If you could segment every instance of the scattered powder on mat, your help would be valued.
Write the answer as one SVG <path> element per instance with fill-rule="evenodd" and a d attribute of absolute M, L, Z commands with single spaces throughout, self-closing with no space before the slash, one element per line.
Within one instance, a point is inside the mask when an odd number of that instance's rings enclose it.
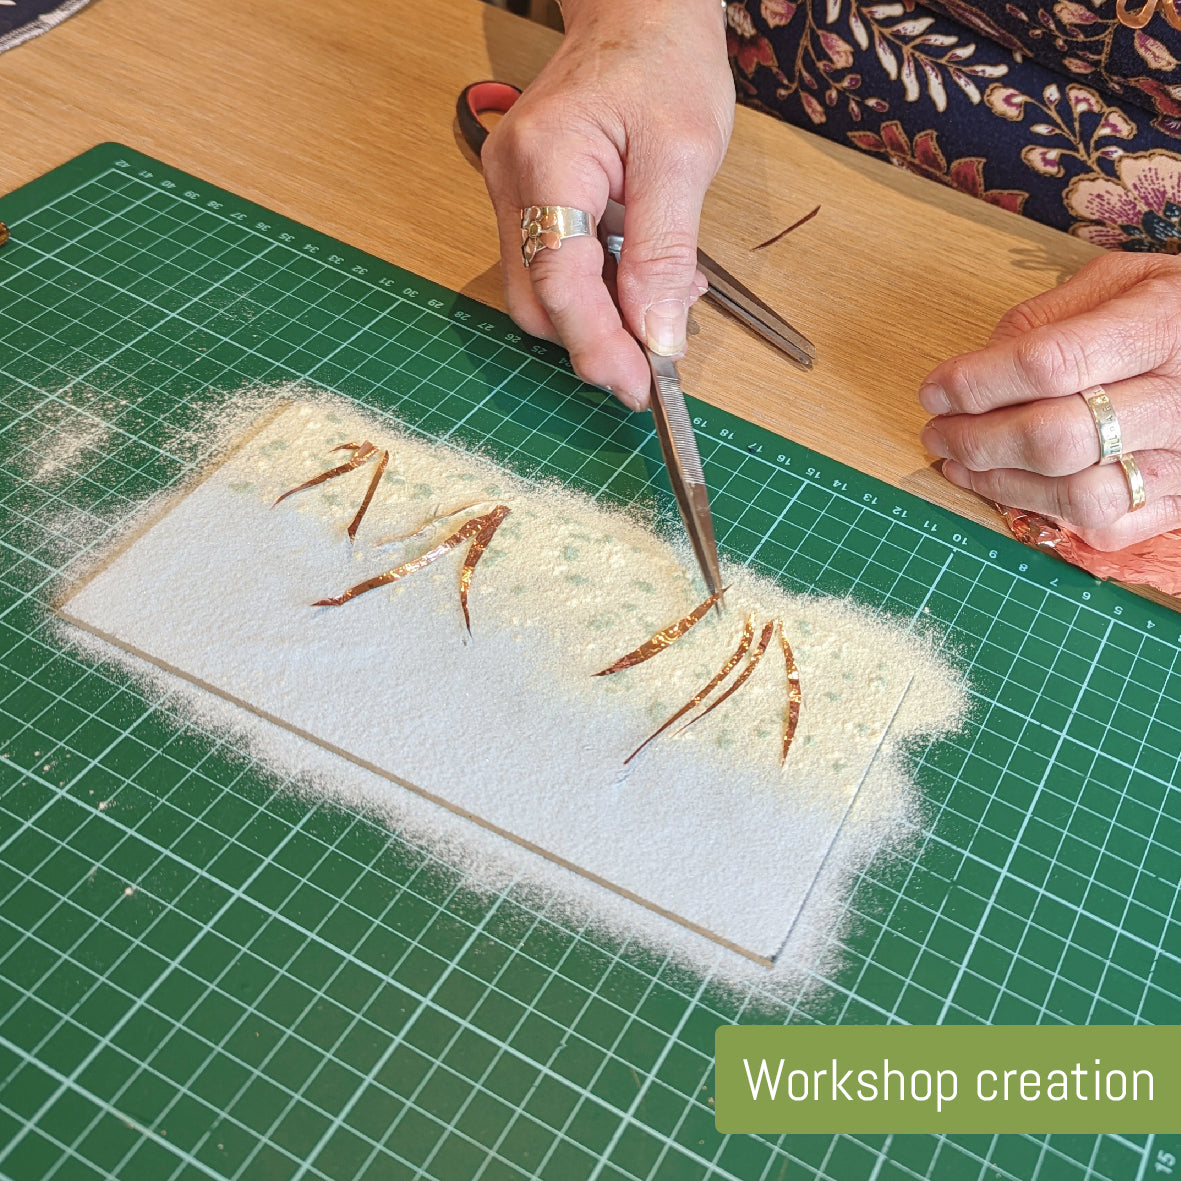
<path fill-rule="evenodd" d="M 382 539 L 413 532 L 434 517 L 468 504 L 503 503 L 513 509 L 477 569 L 471 592 L 473 646 L 497 633 L 544 662 L 547 693 L 556 688 L 584 708 L 631 720 L 619 739 L 621 758 L 703 686 L 733 649 L 746 612 L 783 619 L 801 671 L 804 703 L 795 744 L 783 773 L 777 767 L 787 679 L 775 646 L 749 684 L 697 726 L 678 736 L 657 739 L 693 760 L 747 775 L 764 790 L 805 793 L 828 804 L 841 829 L 771 970 L 765 969 L 465 820 L 248 712 L 69 628 L 71 639 L 94 654 L 128 663 L 207 726 L 244 734 L 261 759 L 316 793 L 371 812 L 467 871 L 473 889 L 511 890 L 575 922 L 635 935 L 697 971 L 768 996 L 814 985 L 836 966 L 850 883 L 882 851 L 914 839 L 918 822 L 918 797 L 907 775 L 906 744 L 956 727 L 965 709 L 960 677 L 907 622 L 877 617 L 846 601 L 791 595 L 742 567 L 726 564 L 728 611 L 710 616 L 670 648 L 644 665 L 605 679 L 590 676 L 683 614 L 704 596 L 686 548 L 675 548 L 635 515 L 607 509 L 563 487 L 532 485 L 469 451 L 424 443 L 358 411 L 352 404 L 288 389 L 276 393 L 300 401 L 280 417 L 286 428 L 249 453 L 250 475 L 232 485 L 234 495 L 267 504 L 296 483 L 334 464 L 329 447 L 364 438 L 391 450 L 391 460 L 354 546 L 342 539 L 370 476 L 364 469 L 291 499 L 273 511 L 306 528 L 340 535 L 338 583 L 308 588 L 310 597 L 339 593 L 357 581 L 406 560 L 441 538 L 381 546 Z M 464 650 L 455 560 L 444 560 L 399 584 L 366 595 L 391 612 L 426 582 L 439 627 L 454 626 L 456 652 Z M 863 775 L 889 726 L 889 740 Z"/>

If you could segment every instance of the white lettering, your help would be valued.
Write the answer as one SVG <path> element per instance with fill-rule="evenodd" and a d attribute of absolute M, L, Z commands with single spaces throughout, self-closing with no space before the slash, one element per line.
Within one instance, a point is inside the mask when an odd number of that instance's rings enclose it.
<path fill-rule="evenodd" d="M 765 1077 L 770 1100 L 774 1101 L 784 1065 L 784 1059 L 780 1059 L 774 1082 L 772 1083 L 766 1059 L 762 1059 L 759 1066 L 757 1082 L 752 1079 L 748 1059 L 744 1058 L 743 1060 L 749 1087 L 751 1091 L 752 1100 L 758 1100 L 760 1089 Z"/>
<path fill-rule="evenodd" d="M 838 1090 L 845 1100 L 851 1100 L 852 1096 L 845 1090 L 845 1083 L 853 1073 L 851 1069 L 838 1077 L 839 1066 L 835 1057 L 832 1061 L 832 1098 L 834 1102 L 838 1099 Z"/>

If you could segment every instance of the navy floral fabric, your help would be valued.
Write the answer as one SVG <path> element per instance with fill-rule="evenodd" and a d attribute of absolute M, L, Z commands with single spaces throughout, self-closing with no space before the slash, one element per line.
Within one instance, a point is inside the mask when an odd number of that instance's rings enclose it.
<path fill-rule="evenodd" d="M 729 48 L 741 101 L 890 161 L 898 166 L 1071 233 L 1107 249 L 1181 253 L 1181 33 L 1159 15 L 1137 31 L 1116 21 L 1116 0 L 1049 0 L 1020 6 L 1000 0 L 896 0 L 731 0 L 727 10 Z"/>
<path fill-rule="evenodd" d="M 27 40 L 49 30 L 86 5 L 90 0 L 0 0 L 0 52 L 13 48 Z"/>

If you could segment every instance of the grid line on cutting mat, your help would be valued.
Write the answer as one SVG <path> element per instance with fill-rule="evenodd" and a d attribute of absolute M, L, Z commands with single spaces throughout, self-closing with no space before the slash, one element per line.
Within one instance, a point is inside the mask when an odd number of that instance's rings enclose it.
<path fill-rule="evenodd" d="M 84 561 L 145 497 L 197 471 L 206 459 L 201 417 L 231 390 L 306 379 L 427 436 L 474 444 L 530 477 L 562 478 L 604 499 L 673 511 L 650 431 L 575 380 L 561 351 L 523 336 L 501 315 L 124 149 L 106 144 L 0 202 L 14 235 L 0 262 L 0 454 L 0 1177 L 438 1178 L 759 1179 L 1143 1179 L 1168 1146 L 1155 1137 L 718 1137 L 708 1102 L 713 1031 L 721 1022 L 785 1017 L 756 987 L 738 997 L 634 942 L 581 926 L 510 884 L 482 894 L 438 856 L 255 765 L 241 739 L 206 732 L 121 673 L 63 648 L 46 606 L 71 564 Z M 730 416 L 692 404 L 723 548 L 794 590 L 847 594 L 923 629 L 968 675 L 975 708 L 967 728 L 912 754 L 928 812 L 909 853 L 875 861 L 854 883 L 836 971 L 787 1007 L 799 1021 L 1177 1022 L 1181 811 L 1177 793 L 1181 623 L 1177 617 Z"/>

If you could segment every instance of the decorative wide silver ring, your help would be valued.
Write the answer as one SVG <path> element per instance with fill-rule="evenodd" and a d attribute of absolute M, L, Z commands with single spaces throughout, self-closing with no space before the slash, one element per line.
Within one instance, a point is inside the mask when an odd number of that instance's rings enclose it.
<path fill-rule="evenodd" d="M 534 205 L 521 209 L 522 258 L 525 266 L 529 268 L 539 248 L 558 249 L 565 238 L 584 236 L 597 237 L 597 219 L 589 212 L 570 207 L 547 205 Z"/>
<path fill-rule="evenodd" d="M 1123 452 L 1122 431 L 1113 406 L 1103 386 L 1097 385 L 1080 392 L 1092 416 L 1098 435 L 1100 453 L 1098 461 L 1100 465 L 1110 464 L 1118 462 Z"/>
<path fill-rule="evenodd" d="M 1129 512 L 1135 512 L 1146 504 L 1146 490 L 1143 477 L 1135 458 L 1131 453 L 1120 454 L 1118 461 L 1123 470 L 1128 486 L 1130 505 Z"/>

